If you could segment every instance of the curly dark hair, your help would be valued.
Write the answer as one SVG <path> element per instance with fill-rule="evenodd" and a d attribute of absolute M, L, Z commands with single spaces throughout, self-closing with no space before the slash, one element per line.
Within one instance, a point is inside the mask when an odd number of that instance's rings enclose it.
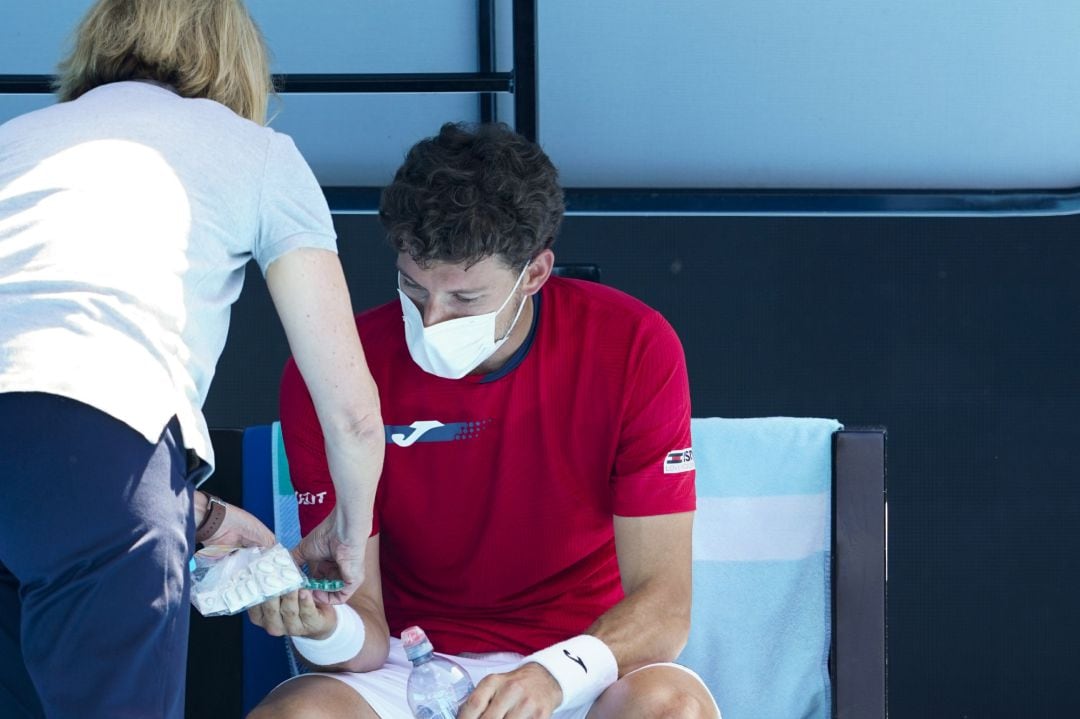
<path fill-rule="evenodd" d="M 422 268 L 436 262 L 472 265 L 490 256 L 498 256 L 510 267 L 516 269 L 553 244 L 564 214 L 564 198 L 556 169 L 542 149 L 501 123 L 482 124 L 445 123 L 437 136 L 424 139 L 411 148 L 391 184 L 382 191 L 379 215 L 391 245 L 399 252 L 407 252 Z"/>

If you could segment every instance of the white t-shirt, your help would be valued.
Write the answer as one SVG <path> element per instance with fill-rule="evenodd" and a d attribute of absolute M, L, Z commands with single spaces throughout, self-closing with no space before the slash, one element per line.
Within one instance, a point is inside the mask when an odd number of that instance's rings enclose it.
<path fill-rule="evenodd" d="M 78 99 L 19 116 L 0 126 L 0 392 L 44 392 L 76 399 L 123 421 L 155 444 L 173 415 L 179 419 L 186 446 L 213 465 L 213 455 L 202 407 L 227 335 L 231 306 L 241 292 L 245 264 L 254 257 L 264 273 L 273 261 L 294 248 L 311 247 L 337 250 L 329 208 L 311 171 L 289 137 L 243 119 L 224 106 L 210 100 L 182 98 L 166 88 L 143 82 L 121 82 L 98 87 Z"/>

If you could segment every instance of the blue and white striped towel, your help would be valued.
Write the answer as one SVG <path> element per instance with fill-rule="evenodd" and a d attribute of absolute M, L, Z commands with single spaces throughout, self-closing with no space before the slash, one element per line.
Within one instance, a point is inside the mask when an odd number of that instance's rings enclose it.
<path fill-rule="evenodd" d="M 830 563 L 832 434 L 842 427 L 836 420 L 779 417 L 740 419 L 693 419 L 692 435 L 697 473 L 698 508 L 693 535 L 694 588 L 691 637 L 679 660 L 699 673 L 713 692 L 725 719 L 830 719 L 831 693 L 828 671 L 828 654 L 831 634 Z"/>

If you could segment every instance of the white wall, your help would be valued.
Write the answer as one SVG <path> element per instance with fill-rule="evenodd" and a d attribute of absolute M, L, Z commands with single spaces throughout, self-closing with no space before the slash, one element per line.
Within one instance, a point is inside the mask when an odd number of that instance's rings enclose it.
<path fill-rule="evenodd" d="M 569 186 L 971 188 L 1060 188 L 1080 186 L 1080 2 L 1073 0 L 578 0 L 540 0 L 540 137 Z M 276 72 L 436 72 L 475 70 L 475 2 L 471 0 L 248 0 L 274 51 Z M 412 141 L 436 131 L 441 121 L 477 119 L 474 95 L 330 96 L 285 95 L 272 125 L 293 135 L 325 184 L 383 185 Z M 90 0 L 0 0 L 0 73 L 50 73 L 68 32 Z M 500 69 L 509 69 L 509 0 L 499 0 Z M 48 102 L 47 98 L 0 96 L 0 119 Z M 502 102 L 501 118 L 512 121 L 510 103 Z"/>

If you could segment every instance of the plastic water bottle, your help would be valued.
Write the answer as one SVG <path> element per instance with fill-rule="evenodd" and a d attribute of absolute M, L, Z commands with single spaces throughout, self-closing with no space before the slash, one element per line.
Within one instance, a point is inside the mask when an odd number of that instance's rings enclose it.
<path fill-rule="evenodd" d="M 474 688 L 471 678 L 459 664 L 452 660 L 434 655 L 432 645 L 420 627 L 413 625 L 402 632 L 401 639 L 406 655 L 413 664 L 407 683 L 407 698 L 413 716 L 419 719 L 456 719 L 460 706 Z"/>

